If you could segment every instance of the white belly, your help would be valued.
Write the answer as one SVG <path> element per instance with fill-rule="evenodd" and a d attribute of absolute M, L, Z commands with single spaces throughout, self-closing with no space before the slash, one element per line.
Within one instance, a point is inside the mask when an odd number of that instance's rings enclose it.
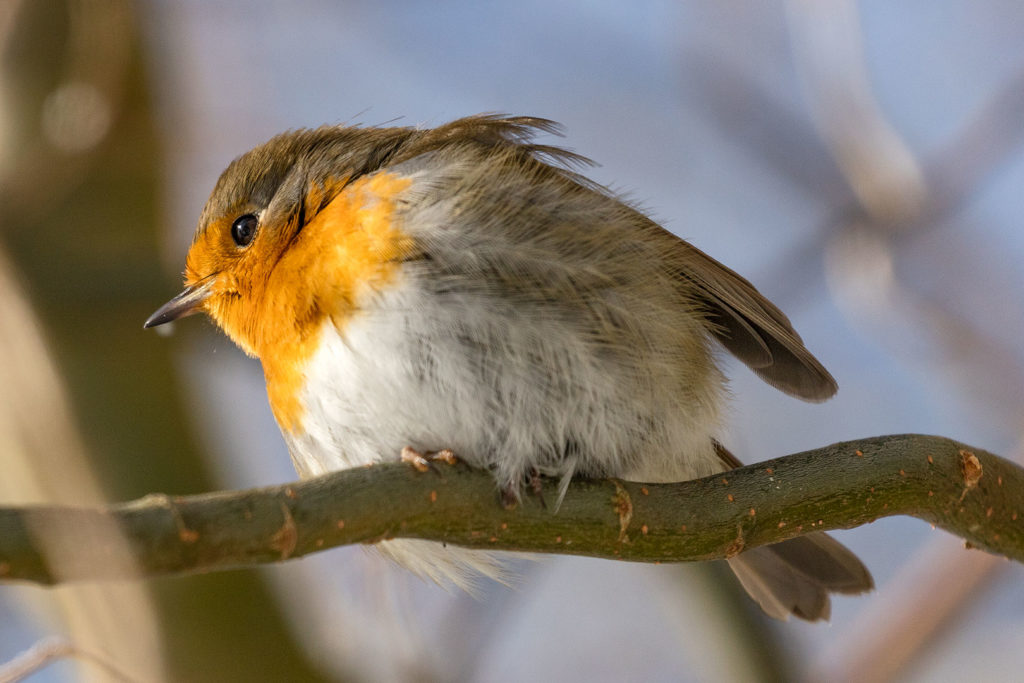
<path fill-rule="evenodd" d="M 511 320 L 488 302 L 465 298 L 439 305 L 408 281 L 387 292 L 376 294 L 367 309 L 339 327 L 328 320 L 321 331 L 321 343 L 304 371 L 302 435 L 288 439 L 296 467 L 305 476 L 397 458 L 404 445 L 423 450 L 450 448 L 473 466 L 494 467 L 501 483 L 515 481 L 533 467 L 552 476 L 574 470 L 586 474 L 658 481 L 684 480 L 722 470 L 710 442 L 718 428 L 719 392 L 686 392 L 685 380 L 661 368 L 636 377 L 634 368 L 605 360 L 596 349 L 557 321 Z M 722 380 L 706 383 L 718 388 Z"/>
<path fill-rule="evenodd" d="M 493 468 L 500 486 L 517 485 L 532 467 L 547 475 L 615 476 L 642 481 L 673 481 L 708 475 L 722 469 L 710 441 L 717 426 L 721 380 L 709 362 L 713 391 L 687 391 L 688 370 L 675 374 L 669 364 L 642 370 L 584 339 L 577 329 L 552 316 L 519 317 L 483 297 L 463 296 L 441 301 L 407 277 L 397 287 L 371 296 L 361 313 L 339 326 L 330 320 L 322 327 L 319 348 L 307 365 L 301 398 L 304 409 L 300 434 L 287 437 L 295 466 L 302 477 L 397 458 L 405 445 L 424 451 L 449 448 L 472 466 Z M 381 549 L 420 574 L 464 584 L 474 571 L 494 576 L 498 569 L 492 554 L 449 548 L 427 542 L 401 540 L 381 544 Z"/>

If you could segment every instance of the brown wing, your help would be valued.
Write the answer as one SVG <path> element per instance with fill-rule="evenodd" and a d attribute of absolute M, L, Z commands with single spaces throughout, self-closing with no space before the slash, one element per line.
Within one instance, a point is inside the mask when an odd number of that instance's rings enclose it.
<path fill-rule="evenodd" d="M 718 340 L 765 381 L 788 394 L 809 401 L 824 401 L 837 391 L 837 383 L 807 349 L 785 315 L 742 277 L 626 205 L 619 205 L 649 235 L 659 234 L 664 238 L 679 278 L 689 284 L 708 313 Z M 613 193 L 569 170 L 574 165 L 589 164 L 585 158 L 557 147 L 534 144 L 531 139 L 539 132 L 559 133 L 558 125 L 546 119 L 484 114 L 461 119 L 431 130 L 415 131 L 392 160 L 401 161 L 456 141 L 470 142 L 488 147 L 511 146 L 523 150 L 528 158 L 587 191 L 595 191 L 618 201 Z"/>
<path fill-rule="evenodd" d="M 678 275 L 695 289 L 716 328 L 714 334 L 720 343 L 766 382 L 790 395 L 811 402 L 825 401 L 836 393 L 837 385 L 833 377 L 806 348 L 786 316 L 748 281 L 733 271 L 684 241 L 677 238 L 675 261 L 679 269 Z"/>

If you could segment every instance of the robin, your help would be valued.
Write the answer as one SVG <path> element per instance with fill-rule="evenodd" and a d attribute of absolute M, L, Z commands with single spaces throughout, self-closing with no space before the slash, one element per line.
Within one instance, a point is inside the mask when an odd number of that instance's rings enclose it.
<path fill-rule="evenodd" d="M 584 157 L 533 141 L 538 133 L 558 133 L 557 124 L 540 118 L 477 115 L 434 128 L 326 126 L 283 133 L 234 160 L 222 174 L 201 214 L 185 267 L 185 289 L 145 321 L 146 328 L 204 311 L 247 353 L 262 360 L 269 401 L 298 472 L 303 478 L 402 456 L 422 468 L 424 453 L 457 454 L 473 466 L 490 469 L 506 499 L 516 499 L 522 484 L 539 476 L 615 477 L 644 482 L 669 482 L 703 477 L 741 465 L 719 442 L 726 382 L 715 360 L 717 342 L 768 383 L 793 397 L 815 402 L 831 398 L 838 386 L 805 346 L 785 315 L 742 277 L 663 228 L 614 193 L 577 173 Z M 728 561 L 746 590 L 773 618 L 828 619 L 831 593 L 860 593 L 873 588 L 870 574 L 854 554 L 825 534 L 817 533 L 745 552 Z M 479 573 L 495 576 L 501 568 L 494 555 L 419 540 L 397 539 L 378 544 L 384 552 L 424 576 L 465 586 Z"/>

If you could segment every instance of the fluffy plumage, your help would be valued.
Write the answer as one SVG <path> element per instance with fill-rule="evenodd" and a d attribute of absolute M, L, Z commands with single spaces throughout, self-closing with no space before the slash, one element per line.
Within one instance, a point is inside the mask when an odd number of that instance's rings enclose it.
<path fill-rule="evenodd" d="M 241 347 L 262 359 L 274 410 L 301 476 L 397 457 L 404 445 L 423 450 L 452 449 L 471 464 L 492 469 L 499 486 L 513 492 L 532 470 L 555 476 L 612 476 L 651 482 L 690 479 L 739 465 L 717 442 L 725 381 L 714 360 L 716 340 L 778 389 L 804 400 L 823 401 L 837 390 L 834 380 L 805 347 L 785 315 L 743 278 L 665 230 L 619 198 L 571 170 L 586 160 L 566 151 L 531 141 L 536 131 L 553 132 L 556 125 L 540 119 L 486 115 L 462 119 L 435 129 L 330 127 L 286 133 L 234 161 L 221 177 L 204 211 L 188 261 L 186 302 L 162 312 L 173 317 L 203 307 Z M 860 592 L 872 586 L 869 574 L 851 552 L 821 534 L 745 553 L 732 562 L 744 586 L 773 617 L 827 618 L 829 591 Z M 399 561 L 432 578 L 465 584 L 472 572 L 496 573 L 491 555 L 413 541 L 393 541 L 380 546 Z M 229 226 L 244 213 L 258 216 L 259 226 L 251 246 L 232 243 Z"/>

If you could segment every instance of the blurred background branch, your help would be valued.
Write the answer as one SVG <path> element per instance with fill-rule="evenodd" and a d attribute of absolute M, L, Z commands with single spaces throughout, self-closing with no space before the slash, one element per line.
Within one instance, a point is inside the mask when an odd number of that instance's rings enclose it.
<path fill-rule="evenodd" d="M 969 110 L 964 122 L 920 161 L 886 117 L 868 72 L 863 23 L 864 4 L 849 2 L 823 4 L 793 0 L 785 4 L 794 65 L 819 140 L 806 137 L 807 124 L 752 79 L 752 72 L 729 67 L 728 85 L 703 81 L 705 106 L 714 106 L 712 120 L 806 197 L 824 201 L 828 217 L 813 236 L 794 245 L 759 281 L 778 282 L 784 310 L 806 298 L 804 293 L 827 282 L 836 303 L 855 326 L 920 374 L 940 378 L 950 387 L 947 397 L 969 415 L 1007 432 L 1011 444 L 1019 438 L 1024 379 L 1019 351 L 1007 332 L 1020 318 L 992 288 L 993 264 L 982 256 L 992 249 L 976 241 L 1005 233 L 971 209 L 999 178 L 1019 164 L 1024 132 L 1024 75 L 1019 58 Z M 897 680 L 962 623 L 965 609 L 997 585 L 1008 564 L 980 554 L 964 554 L 947 538 L 937 538 L 908 561 L 893 580 L 880 586 L 878 602 L 838 633 L 830 646 L 819 654 L 810 677 L 814 680 Z M 966 40 L 981 16 L 959 15 Z M 1008 449 L 1020 463 L 1021 448 Z M 947 568 L 939 574 L 929 573 L 935 565 Z M 718 90 L 730 92 L 726 101 Z"/>

